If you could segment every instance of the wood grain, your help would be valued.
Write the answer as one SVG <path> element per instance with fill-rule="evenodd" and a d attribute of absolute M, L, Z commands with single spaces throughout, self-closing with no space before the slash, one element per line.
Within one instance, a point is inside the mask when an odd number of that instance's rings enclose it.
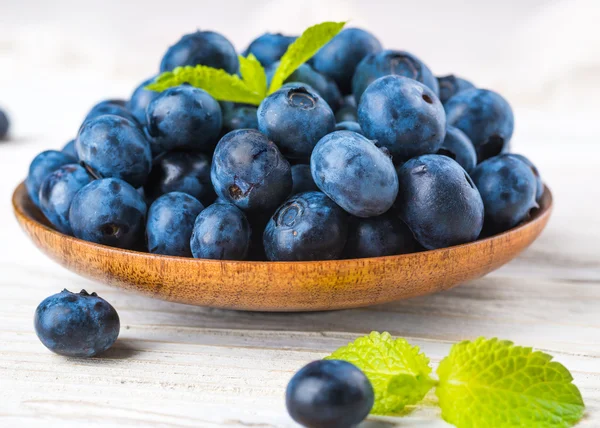
<path fill-rule="evenodd" d="M 112 248 L 84 241 L 64 235 L 49 227 L 43 216 L 26 195 L 25 185 L 21 184 L 15 191 L 13 197 L 13 208 L 18 221 L 37 247 L 58 263 L 82 276 L 165 300 L 208 307 L 260 311 L 315 311 L 359 307 L 383 303 L 438 292 L 485 275 L 513 259 L 533 242 L 546 226 L 552 211 L 552 194 L 547 188 L 537 211 L 529 221 L 505 233 L 471 243 L 443 249 L 389 257 L 313 262 L 249 262 L 204 260 L 156 255 Z"/>

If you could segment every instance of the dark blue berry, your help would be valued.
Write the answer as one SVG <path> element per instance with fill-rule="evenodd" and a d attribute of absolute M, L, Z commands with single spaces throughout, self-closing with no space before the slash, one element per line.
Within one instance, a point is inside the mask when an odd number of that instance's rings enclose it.
<path fill-rule="evenodd" d="M 311 172 L 310 165 L 306 164 L 298 164 L 291 167 L 292 179 L 293 185 L 291 194 L 293 195 L 309 191 L 317 191 L 319 190 L 314 181 Z"/>
<path fill-rule="evenodd" d="M 445 155 L 457 161 L 467 172 L 471 172 L 475 167 L 477 163 L 477 155 L 474 146 L 466 135 L 459 129 L 451 126 L 447 126 L 445 139 L 441 147 L 437 152 L 437 154 Z"/>
<path fill-rule="evenodd" d="M 0 140 L 2 140 L 6 138 L 7 137 L 10 124 L 8 117 L 4 111 L 0 109 Z"/>
<path fill-rule="evenodd" d="M 93 107 L 89 112 L 85 118 L 84 123 L 88 121 L 104 115 L 115 115 L 132 121 L 135 125 L 140 126 L 136 118 L 132 113 L 126 106 L 126 102 L 124 100 L 112 99 L 100 102 Z"/>
<path fill-rule="evenodd" d="M 279 33 L 275 34 L 271 33 L 266 33 L 253 40 L 244 52 L 244 56 L 247 56 L 252 53 L 264 67 L 267 67 L 279 60 L 287 50 L 290 44 L 296 40 L 296 37 L 292 36 L 286 36 Z"/>
<path fill-rule="evenodd" d="M 239 129 L 258 129 L 257 107 L 244 105 L 239 105 L 225 111 L 223 117 L 223 135 L 231 131 Z"/>
<path fill-rule="evenodd" d="M 536 166 L 526 157 L 522 155 L 510 153 L 511 154 L 504 154 L 504 156 L 511 156 L 516 158 L 526 163 L 531 169 L 533 173 L 536 178 L 536 201 L 539 202 L 544 194 L 544 184 L 542 180 L 541 176 Z"/>
<path fill-rule="evenodd" d="M 49 150 L 41 153 L 36 156 L 31 163 L 29 168 L 29 172 L 25 182 L 29 197 L 34 204 L 39 207 L 39 196 L 40 188 L 46 176 L 53 172 L 61 166 L 77 162 L 77 160 L 62 152 L 54 150 Z"/>
<path fill-rule="evenodd" d="M 147 108 L 152 101 L 160 95 L 160 92 L 145 89 L 145 87 L 152 83 L 155 78 L 155 76 L 144 81 L 136 88 L 127 104 L 128 108 L 136 119 L 141 124 L 146 125 L 146 112 Z"/>
<path fill-rule="evenodd" d="M 335 116 L 337 123 L 344 122 L 358 122 L 358 112 L 356 106 L 344 106 L 338 110 L 335 114 Z"/>
<path fill-rule="evenodd" d="M 339 109 L 343 102 L 341 94 L 335 82 L 331 79 L 317 72 L 308 64 L 303 64 L 286 79 L 287 82 L 300 82 L 310 85 L 327 103 L 334 112 Z"/>
<path fill-rule="evenodd" d="M 439 86 L 439 95 L 440 101 L 444 104 L 453 96 L 458 93 L 465 90 L 471 89 L 475 87 L 471 82 L 465 79 L 458 77 L 454 75 L 448 75 L 437 78 Z"/>
<path fill-rule="evenodd" d="M 357 122 L 351 121 L 346 121 L 342 122 L 338 122 L 335 127 L 335 131 L 341 131 L 343 130 L 350 131 L 358 133 L 362 135 L 364 135 L 362 130 L 360 126 Z"/>
<path fill-rule="evenodd" d="M 75 139 L 73 139 L 66 143 L 65 145 L 61 150 L 63 153 L 77 160 L 79 159 L 76 151 L 75 144 Z"/>

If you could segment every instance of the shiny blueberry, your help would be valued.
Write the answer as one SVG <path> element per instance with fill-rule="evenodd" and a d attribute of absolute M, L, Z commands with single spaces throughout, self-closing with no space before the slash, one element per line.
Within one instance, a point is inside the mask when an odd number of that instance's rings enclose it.
<path fill-rule="evenodd" d="M 113 345 L 119 335 L 120 321 L 116 310 L 105 300 L 93 293 L 89 294 L 84 290 L 79 293 L 73 293 L 65 289 L 61 292 L 51 296 L 42 301 L 35 311 L 34 322 L 35 331 L 41 342 L 50 350 L 58 354 L 70 357 L 92 357 L 105 351 Z"/>
<path fill-rule="evenodd" d="M 0 109 L 0 140 L 2 140 L 6 138 L 7 137 L 10 124 L 8 117 L 4 111 Z"/>
<path fill-rule="evenodd" d="M 237 130 L 229 133 L 223 137 L 215 149 L 211 171 L 211 180 L 217 195 L 234 204 L 244 211 L 268 211 L 273 210 L 283 202 L 289 195 L 292 189 L 292 179 L 290 165 L 280 152 L 275 144 L 257 130 Z"/>
<path fill-rule="evenodd" d="M 39 196 L 40 188 L 46 176 L 53 172 L 61 166 L 77 162 L 77 160 L 66 154 L 55 150 L 49 150 L 41 153 L 36 156 L 31 163 L 29 168 L 29 172 L 25 182 L 29 197 L 34 204 L 39 207 Z"/>
<path fill-rule="evenodd" d="M 144 185 L 150 172 L 152 161 L 152 156 L 150 146 L 144 134 L 137 125 L 133 122 L 120 116 L 112 115 L 104 115 L 85 122 L 79 130 L 75 145 L 79 159 L 92 169 L 96 175 L 104 178 L 108 177 L 119 178 L 129 183 L 136 188 Z"/>
<path fill-rule="evenodd" d="M 340 108 L 343 102 L 341 94 L 335 82 L 328 77 L 317 72 L 308 64 L 303 64 L 290 75 L 286 80 L 288 82 L 300 82 L 310 85 L 327 103 L 333 111 L 335 111 Z"/>
<path fill-rule="evenodd" d="M 371 384 L 363 372 L 349 362 L 338 360 L 320 360 L 308 364 L 295 374 L 287 386 L 286 395 L 286 406 L 291 417 L 298 423 L 306 427 L 315 428 L 347 428 L 356 426 L 367 417 L 374 404 L 374 392 Z"/>
<path fill-rule="evenodd" d="M 85 168 L 77 164 L 69 164 L 63 166 L 46 176 L 41 186 L 39 196 L 41 210 L 48 220 L 56 229 L 65 234 L 72 234 L 69 218 L 69 210 L 73 199 L 77 192 L 92 181 L 93 179 Z"/>
<path fill-rule="evenodd" d="M 122 117 L 131 121 L 138 126 L 139 124 L 136 118 L 129 109 L 128 109 L 124 100 L 115 99 L 111 99 L 100 102 L 93 107 L 89 112 L 85 118 L 84 123 L 88 121 L 104 115 L 114 115 Z"/>
<path fill-rule="evenodd" d="M 386 151 L 379 148 L 371 141 L 359 134 L 349 131 L 337 131 L 322 138 L 313 151 L 311 158 L 311 170 L 314 181 L 319 188 L 345 210 L 351 214 L 360 217 L 369 217 L 381 215 L 393 205 L 398 192 L 398 180 L 392 161 Z"/>
<path fill-rule="evenodd" d="M 227 260 L 244 260 L 247 255 L 251 237 L 251 228 L 245 215 L 241 210 L 231 203 L 218 203 L 210 206 L 201 212 L 197 217 L 194 225 L 190 243 L 192 253 L 195 258 Z"/>
<path fill-rule="evenodd" d="M 146 111 L 149 104 L 160 95 L 160 92 L 144 89 L 147 86 L 154 81 L 154 76 L 144 81 L 136 88 L 127 104 L 128 109 L 140 124 L 146 124 Z"/>
<path fill-rule="evenodd" d="M 390 75 L 397 75 L 402 76 L 416 80 L 421 83 L 430 88 L 437 97 L 439 90 L 438 81 L 428 67 L 419 59 L 410 53 L 402 51 L 385 50 L 380 52 L 371 54 L 365 57 L 358 66 L 352 80 L 352 86 L 355 99 L 359 101 L 366 88 L 372 83 L 379 78 Z"/>
<path fill-rule="evenodd" d="M 532 210 L 539 207 L 536 201 L 537 183 L 536 178 L 531 168 L 527 163 L 512 155 L 501 155 L 489 159 L 478 165 L 472 174 L 473 181 L 479 190 L 485 207 L 485 224 L 486 230 L 495 233 L 507 230 L 517 225 L 528 218 Z"/>
<path fill-rule="evenodd" d="M 335 127 L 335 131 L 341 131 L 343 130 L 355 132 L 364 135 L 364 134 L 360 126 L 357 122 L 351 121 L 345 121 L 341 122 L 338 122 Z"/>
<path fill-rule="evenodd" d="M 164 194 L 172 192 L 181 192 L 189 194 L 200 201 L 204 206 L 208 206 L 215 200 L 216 196 L 212 185 L 210 176 L 211 164 L 211 158 L 207 155 L 196 152 L 175 151 L 162 154 L 154 160 L 151 172 L 144 188 L 145 194 L 149 201 L 153 201 Z"/>
<path fill-rule="evenodd" d="M 539 202 L 544 194 L 544 184 L 542 180 L 541 176 L 536 166 L 526 157 L 522 155 L 510 153 L 511 154 L 504 154 L 504 156 L 511 156 L 516 158 L 526 163 L 531 169 L 533 173 L 536 178 L 536 201 Z"/>
<path fill-rule="evenodd" d="M 268 96 L 260 105 L 258 111 L 258 120 L 259 130 L 277 145 L 285 156 L 292 159 L 308 160 L 314 147 L 321 138 L 334 130 L 335 126 L 335 118 L 333 112 L 327 103 L 316 93 L 312 92 L 303 86 L 295 86 L 290 88 L 283 88 Z"/>
<path fill-rule="evenodd" d="M 267 67 L 279 60 L 287 50 L 290 44 L 296 40 L 296 37 L 292 36 L 286 36 L 279 33 L 275 34 L 271 33 L 265 33 L 252 41 L 244 53 L 244 57 L 253 54 L 264 67 Z"/>
<path fill-rule="evenodd" d="M 332 260 L 340 258 L 347 238 L 347 214 L 322 192 L 305 192 L 291 197 L 277 210 L 267 225 L 263 237 L 264 246 L 267 258 L 272 261 L 295 261 Z"/>
<path fill-rule="evenodd" d="M 63 153 L 73 158 L 78 160 L 78 156 L 75 147 L 75 139 L 73 139 L 66 143 L 65 145 L 61 150 Z"/>
<path fill-rule="evenodd" d="M 80 190 L 73 199 L 69 213 L 69 220 L 75 237 L 91 242 L 126 249 L 135 249 L 143 240 L 147 206 L 142 195 L 134 188 L 123 180 L 112 178 L 95 180 Z"/>
<path fill-rule="evenodd" d="M 312 66 L 316 71 L 333 79 L 337 84 L 340 90 L 343 94 L 347 94 L 351 93 L 351 86 L 352 78 L 358 65 L 364 57 L 372 53 L 382 51 L 382 46 L 378 39 L 368 32 L 357 28 L 350 28 L 342 31 L 332 39 L 329 43 L 319 50 L 312 60 Z"/>
<path fill-rule="evenodd" d="M 458 93 L 448 100 L 445 105 L 447 124 L 459 128 L 467 135 L 475 147 L 479 162 L 502 153 L 506 151 L 514 130 L 514 118 L 512 109 L 509 104 L 502 96 L 495 92 L 483 89 L 469 89 Z"/>
<path fill-rule="evenodd" d="M 352 217 L 349 223 L 348 240 L 344 252 L 346 258 L 356 258 L 377 257 L 411 253 L 418 250 L 419 246 L 409 228 L 398 217 L 393 209 L 380 216 L 367 218 Z"/>
<path fill-rule="evenodd" d="M 306 164 L 298 164 L 291 167 L 292 178 L 293 186 L 291 194 L 292 195 L 309 191 L 317 191 L 319 190 L 314 181 L 311 172 L 310 165 Z"/>
<path fill-rule="evenodd" d="M 410 158 L 421 154 L 434 153 L 441 147 L 445 136 L 446 119 L 443 106 L 433 91 L 421 83 L 409 78 L 398 76 L 385 76 L 372 83 L 362 95 L 358 108 L 359 123 L 365 135 L 390 151 L 395 161 Z"/>
<path fill-rule="evenodd" d="M 244 105 L 236 106 L 223 113 L 223 127 L 222 132 L 225 134 L 231 131 L 239 129 L 258 129 L 257 107 Z"/>
<path fill-rule="evenodd" d="M 197 31 L 197 32 L 185 35 L 175 44 L 168 49 L 163 58 L 160 67 L 161 72 L 171 71 L 177 67 L 184 66 L 204 65 L 215 68 L 224 70 L 230 74 L 236 74 L 239 67 L 238 56 L 232 44 L 221 34 L 209 31 Z"/>
<path fill-rule="evenodd" d="M 160 197 L 149 207 L 146 229 L 147 245 L 149 253 L 185 257 L 191 257 L 190 240 L 196 218 L 205 207 L 195 198 L 185 193 L 177 192 L 171 192 Z"/>
<path fill-rule="evenodd" d="M 149 104 L 147 111 L 147 131 L 151 138 L 152 152 L 158 154 L 178 148 L 185 148 L 207 152 L 213 149 L 218 139 L 222 125 L 222 113 L 219 103 L 205 91 L 188 85 L 177 86 L 163 92 Z"/>
<path fill-rule="evenodd" d="M 427 249 L 443 248 L 473 241 L 477 239 L 483 227 L 484 213 L 484 203 L 475 185 L 467 173 L 457 162 L 446 156 L 436 155 L 424 155 L 410 160 L 398 169 L 399 189 L 397 205 L 400 216 L 410 229 L 419 243 Z"/>
<path fill-rule="evenodd" d="M 447 125 L 445 138 L 441 147 L 436 153 L 448 156 L 457 161 L 467 172 L 471 172 L 475 167 L 477 163 L 477 155 L 474 146 L 466 135 L 460 130 L 460 129 Z"/>
<path fill-rule="evenodd" d="M 453 96 L 458 93 L 465 90 L 471 89 L 475 87 L 471 82 L 465 79 L 458 77 L 454 75 L 448 75 L 437 78 L 439 86 L 439 95 L 440 101 L 444 104 Z"/>

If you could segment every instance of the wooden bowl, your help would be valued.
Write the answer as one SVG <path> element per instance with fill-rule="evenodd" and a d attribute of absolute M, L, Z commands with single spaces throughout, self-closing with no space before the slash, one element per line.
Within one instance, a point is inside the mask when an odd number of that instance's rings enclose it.
<path fill-rule="evenodd" d="M 24 184 L 20 184 L 13 194 L 13 208 L 20 225 L 38 248 L 51 258 L 66 268 L 82 276 L 165 300 L 195 305 L 241 310 L 264 311 L 311 311 L 341 309 L 372 305 L 437 292 L 480 277 L 500 267 L 518 255 L 538 237 L 548 222 L 552 209 L 552 194 L 546 187 L 540 208 L 529 221 L 507 232 L 471 243 L 448 248 L 405 255 L 360 259 L 308 262 L 267 262 L 221 261 L 164 256 L 118 249 L 88 242 L 62 234 L 51 228 L 44 216 L 29 199 Z"/>

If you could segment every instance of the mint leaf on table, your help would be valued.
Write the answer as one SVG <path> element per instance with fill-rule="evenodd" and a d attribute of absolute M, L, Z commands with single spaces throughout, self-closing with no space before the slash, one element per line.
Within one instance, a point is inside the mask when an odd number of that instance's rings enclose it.
<path fill-rule="evenodd" d="M 570 427 L 583 417 L 584 405 L 579 389 L 572 383 L 573 378 L 570 373 L 562 364 L 553 361 L 550 355 L 525 347 L 515 346 L 512 342 L 493 339 L 480 338 L 474 341 L 464 341 L 453 346 L 449 355 L 441 362 L 437 371 L 439 378 L 439 384 L 436 391 L 444 420 L 460 428 L 467 427 L 535 427 L 539 428 Z"/>
<path fill-rule="evenodd" d="M 313 56 L 336 35 L 341 31 L 346 22 L 325 22 L 308 28 L 300 37 L 289 46 L 285 54 L 283 55 L 271 81 L 268 93 L 271 94 L 280 88 L 288 77 L 299 67 Z"/>
<path fill-rule="evenodd" d="M 389 332 L 381 333 L 373 332 L 369 335 L 359 338 L 331 354 L 327 359 L 345 360 L 355 365 L 367 376 L 373 387 L 375 394 L 375 402 L 371 413 L 376 414 L 388 415 L 400 412 L 406 406 L 420 402 L 435 383 L 430 377 L 431 369 L 428 358 L 415 346 L 411 346 L 405 339 L 393 339 Z"/>

